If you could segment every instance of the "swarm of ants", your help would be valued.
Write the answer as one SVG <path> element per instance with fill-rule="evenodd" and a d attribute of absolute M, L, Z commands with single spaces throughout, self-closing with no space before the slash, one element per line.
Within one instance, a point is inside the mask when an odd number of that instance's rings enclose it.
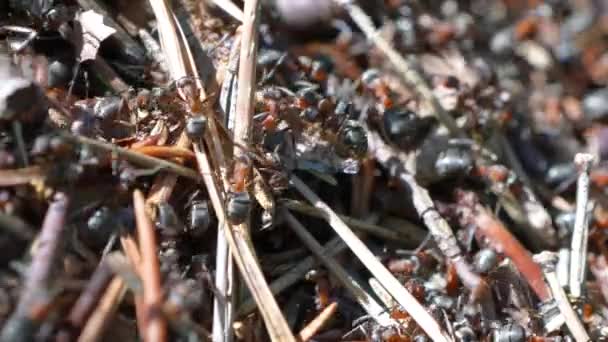
<path fill-rule="evenodd" d="M 605 1 L 307 0 L 135 0 L 12 0 L 0 2 L 0 341 L 392 341 L 578 342 L 608 340 L 608 163 L 608 6 Z"/>

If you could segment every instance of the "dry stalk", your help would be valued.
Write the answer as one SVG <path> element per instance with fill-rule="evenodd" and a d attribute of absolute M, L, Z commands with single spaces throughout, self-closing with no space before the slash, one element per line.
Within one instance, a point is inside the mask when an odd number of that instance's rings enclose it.
<path fill-rule="evenodd" d="M 76 136 L 64 132 L 60 134 L 66 139 L 79 144 L 85 144 L 95 149 L 113 153 L 122 158 L 132 163 L 143 167 L 154 168 L 159 168 L 196 181 L 200 181 L 200 176 L 193 170 L 162 159 L 152 157 L 123 148 L 110 143 L 105 142 L 81 136 Z"/>
<path fill-rule="evenodd" d="M 211 0 L 213 3 L 230 15 L 235 19 L 240 22 L 243 22 L 244 15 L 242 10 L 230 0 Z"/>
<path fill-rule="evenodd" d="M 283 214 L 289 226 L 309 249 L 315 255 L 352 295 L 355 299 L 376 322 L 383 326 L 388 326 L 392 324 L 397 324 L 390 317 L 386 308 L 382 307 L 372 296 L 365 291 L 357 281 L 353 279 L 343 267 L 332 257 L 325 254 L 322 246 L 290 212 L 283 210 Z"/>
<path fill-rule="evenodd" d="M 77 333 L 78 334 L 92 313 L 112 278 L 112 273 L 106 262 L 102 260 L 92 275 L 90 280 L 71 309 L 68 315 L 67 322 L 68 326 L 60 331 L 57 338 L 58 341 L 72 341 Z"/>
<path fill-rule="evenodd" d="M 272 341 L 295 341 L 295 338 L 291 332 L 265 280 L 254 252 L 249 233 L 248 223 L 235 226 L 228 224 L 217 184 L 211 180 L 205 182 L 208 187 L 214 208 L 220 218 L 220 226 L 225 227 L 226 236 L 234 258 L 246 283 L 258 305 Z M 242 31 L 237 102 L 237 124 L 234 129 L 235 141 L 247 146 L 249 138 L 253 113 L 253 96 L 255 89 L 255 72 L 257 48 L 257 26 L 259 3 L 255 0 L 245 2 L 245 15 Z M 206 169 L 210 170 L 209 162 L 205 155 L 198 150 L 195 143 L 195 149 L 202 173 Z M 223 184 L 226 190 L 228 185 L 224 179 Z M 221 153 L 217 153 L 217 157 L 221 157 Z M 222 160 L 219 165 L 225 165 Z"/>
<path fill-rule="evenodd" d="M 552 252 L 542 252 L 533 258 L 541 265 L 544 271 L 546 281 L 556 302 L 561 313 L 565 317 L 565 322 L 577 342 L 586 342 L 591 340 L 578 316 L 572 307 L 563 289 L 560 285 L 557 277 L 556 270 L 557 255 Z"/>
<path fill-rule="evenodd" d="M 332 317 L 336 311 L 338 307 L 338 303 L 334 302 L 325 308 L 310 322 L 299 332 L 298 336 L 301 342 L 305 342 L 312 338 Z"/>
<path fill-rule="evenodd" d="M 322 201 L 310 188 L 297 177 L 292 175 L 290 182 L 298 191 L 303 196 L 316 207 L 324 212 L 325 218 L 333 229 L 344 241 L 350 249 L 372 274 L 393 297 L 410 315 L 433 341 L 449 341 L 451 340 L 438 323 L 426 310 L 422 304 L 415 299 L 401 284 L 386 268 L 355 234 L 350 229 L 327 204 Z"/>
<path fill-rule="evenodd" d="M 114 277 L 107 288 L 90 318 L 88 320 L 82 331 L 82 332 L 77 341 L 80 342 L 93 342 L 102 340 L 103 333 L 110 324 L 110 320 L 115 313 L 126 292 L 126 287 L 122 279 L 118 277 Z"/>
<path fill-rule="evenodd" d="M 145 200 L 143 195 L 139 190 L 135 190 L 133 197 L 137 229 L 138 240 L 141 252 L 140 273 L 143 285 L 144 324 L 146 328 L 144 337 L 145 341 L 156 341 L 161 342 L 167 340 L 167 329 L 165 320 L 161 314 L 162 296 L 161 280 L 159 267 L 159 263 L 156 250 L 157 247 L 154 226 L 147 214 L 145 210 Z"/>
<path fill-rule="evenodd" d="M 413 204 L 418 214 L 423 220 L 430 232 L 442 253 L 455 265 L 458 276 L 464 285 L 482 302 L 486 316 L 487 315 L 493 316 L 495 309 L 490 295 L 487 290 L 487 285 L 479 275 L 472 271 L 471 266 L 464 260 L 462 251 L 451 228 L 445 219 L 436 210 L 432 199 L 426 189 L 419 185 L 413 176 L 405 171 L 403 165 L 397 156 L 398 154 L 393 148 L 384 143 L 380 137 L 374 132 L 370 132 L 369 135 L 371 150 L 377 161 L 391 172 L 403 185 L 411 190 Z"/>
<path fill-rule="evenodd" d="M 267 285 L 255 256 L 251 254 L 251 250 L 247 244 L 237 243 L 235 236 L 244 232 L 234 230 L 227 221 L 222 194 L 212 174 L 212 170 L 206 154 L 195 144 L 194 149 L 203 179 L 208 191 L 215 212 L 218 219 L 218 228 L 224 230 L 235 261 L 261 313 L 272 341 L 295 341 L 295 340 L 270 290 Z M 237 241 L 243 241 L 242 237 Z"/>
<path fill-rule="evenodd" d="M 122 248 L 130 262 L 132 267 L 138 275 L 141 275 L 141 256 L 137 245 L 135 241 L 131 235 L 124 235 L 120 237 L 120 239 Z M 134 293 L 134 297 L 136 318 L 139 333 L 141 336 L 145 336 L 144 313 L 143 295 L 140 293 Z"/>
<path fill-rule="evenodd" d="M 589 230 L 589 221 L 587 209 L 589 198 L 589 170 L 593 162 L 593 158 L 592 154 L 580 153 L 576 155 L 574 160 L 579 170 L 579 176 L 577 181 L 576 204 L 576 213 L 571 245 L 569 281 L 569 288 L 571 296 L 575 298 L 581 298 L 586 274 L 588 236 Z"/>
<path fill-rule="evenodd" d="M 61 252 L 60 246 L 64 236 L 66 215 L 69 203 L 67 195 L 57 192 L 48 208 L 37 241 L 38 247 L 33 257 L 24 280 L 23 289 L 16 308 L 2 329 L 1 341 L 20 341 L 26 336 L 30 336 L 33 332 L 23 330 L 33 328 L 26 322 L 37 322 L 44 319 L 44 315 L 45 307 L 51 302 L 51 283 L 54 264 Z"/>
<path fill-rule="evenodd" d="M 147 155 L 152 157 L 164 159 L 171 159 L 175 158 L 193 160 L 195 159 L 193 152 L 188 149 L 183 148 L 176 146 L 144 146 L 142 147 L 132 148 L 131 151 L 132 151 Z"/>
<path fill-rule="evenodd" d="M 215 286 L 224 299 L 215 297 L 214 300 L 212 329 L 213 339 L 216 341 L 232 341 L 232 324 L 234 313 L 234 305 L 233 307 L 234 296 L 231 296 L 231 289 L 234 288 L 234 265 L 224 230 L 226 229 L 226 225 L 219 225 L 217 235 Z M 224 119 L 227 121 L 235 116 L 236 112 L 235 102 L 230 105 L 225 105 L 223 101 L 224 97 L 228 99 L 236 96 L 236 74 L 238 66 L 240 47 L 240 35 L 238 35 L 231 49 L 229 61 L 224 73 L 229 75 L 224 77 L 220 95 L 220 104 L 226 114 Z M 225 88 L 224 84 L 230 85 Z"/>

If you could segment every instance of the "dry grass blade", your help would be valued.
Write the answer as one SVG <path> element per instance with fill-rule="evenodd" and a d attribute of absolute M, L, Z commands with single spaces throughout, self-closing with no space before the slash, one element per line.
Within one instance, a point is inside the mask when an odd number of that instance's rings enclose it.
<path fill-rule="evenodd" d="M 227 229 L 225 225 L 218 226 L 216 252 L 216 268 L 215 285 L 220 294 L 227 298 L 235 298 L 229 294 L 234 287 L 235 276 L 233 261 L 224 230 Z M 216 297 L 214 299 L 212 332 L 214 341 L 231 340 L 232 334 L 232 324 L 234 311 L 233 300 L 227 301 Z M 236 85 L 236 75 L 239 57 L 240 47 L 240 35 L 238 35 L 231 49 L 230 56 L 224 73 L 229 76 L 224 75 L 224 83 Z M 232 86 L 227 87 L 222 87 L 220 95 L 220 103 L 223 97 L 231 98 L 236 95 L 236 88 Z M 234 105 L 223 107 L 226 114 L 226 118 L 232 118 L 236 113 Z"/>
<path fill-rule="evenodd" d="M 137 245 L 135 241 L 131 235 L 125 235 L 120 238 L 122 248 L 128 258 L 131 265 L 135 270 L 137 274 L 141 274 L 141 256 Z M 138 328 L 139 333 L 141 336 L 145 336 L 145 327 L 143 323 L 144 319 L 144 310 L 143 295 L 140 293 L 134 293 L 135 308 L 136 312 L 136 317 Z"/>
<path fill-rule="evenodd" d="M 583 284 L 585 283 L 586 271 L 589 228 L 589 216 L 587 212 L 587 208 L 589 200 L 589 170 L 593 162 L 593 157 L 591 154 L 581 153 L 575 156 L 575 163 L 579 168 L 579 176 L 577 181 L 576 204 L 576 214 L 572 236 L 570 260 L 570 279 L 569 281 L 570 293 L 573 297 L 578 298 L 582 296 Z"/>
<path fill-rule="evenodd" d="M 397 324 L 390 317 L 387 310 L 383 307 L 357 283 L 337 261 L 323 252 L 323 247 L 317 241 L 296 218 L 284 209 L 283 214 L 290 227 L 302 241 L 312 252 L 342 284 L 351 294 L 355 299 L 376 322 L 383 326 L 388 326 L 392 324 Z"/>
<path fill-rule="evenodd" d="M 235 19 L 240 22 L 243 22 L 244 15 L 242 10 L 233 2 L 229 0 L 211 0 L 213 3 L 230 15 Z"/>
<path fill-rule="evenodd" d="M 300 341 L 305 342 L 312 338 L 331 318 L 337 310 L 338 306 L 337 302 L 333 302 L 320 312 L 307 326 L 302 329 L 298 335 Z"/>
<path fill-rule="evenodd" d="M 85 144 L 95 149 L 102 150 L 108 152 L 114 153 L 119 156 L 132 163 L 141 166 L 151 168 L 158 168 L 196 181 L 200 180 L 200 176 L 195 171 L 179 165 L 157 158 L 152 157 L 122 148 L 112 144 L 81 136 L 77 136 L 66 133 L 62 133 L 62 136 L 71 141 L 81 144 Z"/>
<path fill-rule="evenodd" d="M 146 341 L 165 341 L 167 337 L 166 322 L 160 313 L 162 302 L 162 297 L 161 280 L 159 267 L 159 263 L 156 250 L 157 247 L 154 226 L 145 211 L 145 200 L 143 194 L 137 189 L 133 195 L 134 208 L 136 220 L 138 239 L 141 252 L 141 271 L 140 275 L 143 283 L 144 323 L 146 327 L 146 332 L 144 336 Z"/>
<path fill-rule="evenodd" d="M 330 225 L 343 240 L 357 257 L 395 299 L 411 316 L 433 341 L 450 341 L 450 339 L 443 330 L 439 324 L 413 296 L 401 284 L 386 268 L 338 216 L 335 212 L 314 193 L 308 186 L 295 176 L 292 176 L 290 182 L 302 195 L 316 207 L 324 212 L 326 219 Z"/>
<path fill-rule="evenodd" d="M 67 322 L 70 325 L 58 333 L 58 341 L 68 341 L 73 340 L 73 335 L 75 332 L 79 332 L 94 310 L 96 305 L 110 282 L 112 278 L 112 272 L 105 261 L 101 261 L 87 285 L 71 309 L 68 315 Z"/>
<path fill-rule="evenodd" d="M 541 264 L 544 271 L 546 281 L 556 302 L 561 313 L 565 317 L 565 322 L 577 342 L 586 342 L 591 340 L 588 335 L 583 324 L 572 307 L 563 289 L 559 283 L 555 269 L 557 260 L 557 255 L 552 252 L 543 252 L 534 256 L 534 260 Z"/>
<path fill-rule="evenodd" d="M 20 340 L 32 333 L 22 329 L 31 329 L 26 322 L 34 322 L 44 317 L 33 317 L 37 311 L 45 311 L 44 307 L 50 302 L 50 285 L 53 266 L 60 252 L 61 243 L 66 227 L 65 223 L 69 200 L 65 194 L 57 192 L 46 213 L 38 239 L 38 246 L 24 280 L 24 287 L 15 311 L 4 325 L 1 336 L 2 341 L 11 341 Z"/>
<path fill-rule="evenodd" d="M 247 222 L 236 226 L 226 224 L 227 237 L 234 257 L 246 283 L 258 305 L 272 341 L 296 341 L 265 280 L 255 254 L 249 231 L 249 226 Z M 246 0 L 242 30 L 238 80 L 238 85 L 235 126 L 233 130 L 234 139 L 237 144 L 248 146 L 254 109 L 253 103 L 255 88 L 255 78 L 256 66 L 259 4 L 258 0 Z M 244 152 L 237 148 L 234 152 L 237 156 Z"/>
<path fill-rule="evenodd" d="M 254 299 L 257 304 L 267 326 L 268 332 L 272 341 L 296 341 L 289 329 L 285 320 L 270 290 L 267 285 L 255 256 L 251 254 L 251 250 L 249 245 L 241 243 L 237 244 L 235 235 L 243 234 L 243 231 L 234 231 L 227 221 L 221 193 L 218 186 L 212 176 L 211 169 L 207 155 L 202 152 L 196 144 L 194 147 L 201 173 L 206 186 L 215 212 L 218 219 L 218 227 L 223 227 L 230 247 L 234 251 L 233 255 L 239 269 Z M 242 236 L 239 236 L 237 240 L 242 241 Z"/>
<path fill-rule="evenodd" d="M 169 71 L 172 80 L 178 80 L 189 75 L 185 61 L 186 61 L 179 38 L 178 32 L 174 22 L 172 12 L 168 3 L 164 0 L 150 0 L 149 2 L 153 10 L 158 23 L 158 28 L 161 46 L 163 50 Z"/>
<path fill-rule="evenodd" d="M 80 342 L 89 342 L 100 341 L 103 337 L 103 333 L 108 327 L 111 321 L 110 320 L 115 313 L 126 292 L 126 287 L 123 281 L 118 277 L 114 277 L 108 286 L 103 296 L 100 300 L 98 305 L 84 327 L 82 332 L 77 341 Z"/>

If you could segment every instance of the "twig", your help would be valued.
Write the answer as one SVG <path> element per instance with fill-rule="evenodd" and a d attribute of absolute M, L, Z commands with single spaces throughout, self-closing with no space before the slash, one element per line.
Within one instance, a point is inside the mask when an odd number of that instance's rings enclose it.
<path fill-rule="evenodd" d="M 373 224 L 345 215 L 338 215 L 347 225 L 357 230 L 374 235 L 381 238 L 410 245 L 417 245 L 423 240 L 427 232 L 414 224 L 404 220 L 403 229 L 397 231 Z M 306 215 L 323 219 L 324 215 L 321 211 L 314 207 L 295 201 L 290 200 L 282 202 L 282 205 L 291 210 Z"/>
<path fill-rule="evenodd" d="M 235 19 L 240 22 L 243 22 L 243 19 L 244 15 L 242 10 L 230 0 L 211 0 L 213 3 L 230 15 Z"/>
<path fill-rule="evenodd" d="M 285 320 L 273 296 L 264 279 L 263 275 L 255 257 L 252 253 L 249 245 L 242 243 L 237 243 L 234 235 L 244 234 L 242 231 L 235 231 L 229 224 L 226 219 L 226 215 L 220 191 L 212 175 L 210 165 L 206 154 L 202 152 L 197 144 L 194 144 L 194 149 L 203 179 L 208 191 L 215 212 L 218 219 L 218 227 L 224 230 L 235 261 L 250 291 L 262 314 L 272 341 L 296 341 L 289 329 Z M 242 241 L 241 237 L 238 241 Z"/>
<path fill-rule="evenodd" d="M 270 285 L 271 292 L 275 295 L 278 295 L 301 279 L 309 271 L 314 267 L 317 262 L 317 257 L 309 256 L 301 261 L 280 277 L 273 281 Z M 322 255 L 331 256 L 335 255 L 346 249 L 347 246 L 343 243 L 340 237 L 335 237 L 324 245 L 321 251 Z M 239 307 L 238 316 L 242 316 L 247 314 L 254 310 L 256 305 L 254 301 L 250 298 L 244 301 Z"/>
<path fill-rule="evenodd" d="M 485 315 L 492 316 L 495 314 L 492 299 L 486 283 L 479 275 L 474 272 L 469 264 L 464 260 L 462 251 L 457 241 L 451 228 L 447 222 L 436 210 L 432 199 L 426 189 L 419 185 L 413 176 L 406 171 L 401 161 L 396 157 L 398 153 L 392 149 L 389 145 L 385 144 L 377 133 L 369 131 L 368 136 L 370 144 L 370 150 L 377 161 L 397 177 L 401 184 L 411 190 L 413 204 L 418 214 L 423 220 L 441 251 L 456 267 L 457 273 L 463 284 L 472 291 L 475 299 L 479 299 L 483 306 Z"/>
<path fill-rule="evenodd" d="M 388 326 L 395 322 L 388 315 L 387 309 L 383 307 L 356 282 L 338 262 L 334 258 L 323 253 L 323 248 L 318 242 L 294 216 L 286 210 L 281 211 L 289 226 L 311 251 L 341 283 L 352 295 L 355 299 L 376 322 L 383 326 Z"/>
<path fill-rule="evenodd" d="M 112 144 L 81 136 L 72 135 L 68 133 L 62 132 L 61 135 L 70 141 L 91 146 L 96 149 L 114 153 L 119 156 L 132 163 L 138 165 L 145 167 L 154 168 L 158 167 L 181 176 L 197 181 L 201 180 L 200 177 L 195 171 L 174 163 L 169 162 L 162 159 L 152 157 L 123 148 Z"/>
<path fill-rule="evenodd" d="M 333 302 L 325 308 L 305 327 L 298 334 L 300 341 L 305 342 L 311 338 L 329 321 L 336 311 L 339 303 Z"/>
<path fill-rule="evenodd" d="M 93 312 L 91 316 L 88 320 L 77 342 L 92 342 L 101 340 L 103 336 L 103 333 L 110 324 L 110 319 L 115 313 L 126 292 L 126 286 L 120 277 L 114 277 L 108 286 L 103 296 L 100 300 L 98 305 Z"/>
<path fill-rule="evenodd" d="M 582 294 L 582 287 L 585 281 L 586 272 L 588 236 L 589 224 L 588 220 L 587 208 L 589 197 L 589 170 L 593 162 L 593 156 L 590 154 L 580 153 L 575 156 L 574 161 L 579 170 L 579 175 L 577 183 L 576 204 L 576 213 L 571 245 L 570 264 L 570 279 L 569 284 L 570 294 L 575 298 L 580 298 Z"/>
<path fill-rule="evenodd" d="M 53 265 L 60 253 L 60 246 L 66 227 L 65 222 L 69 201 L 68 196 L 62 193 L 57 193 L 47 210 L 38 239 L 38 249 L 34 255 L 26 275 L 21 296 L 16 309 L 4 326 L 0 340 L 5 341 L 19 341 L 25 336 L 31 336 L 32 331 L 24 331 L 21 329 L 31 329 L 26 322 L 35 322 L 44 317 L 32 317 L 37 310 L 49 304 Z"/>
<path fill-rule="evenodd" d="M 67 322 L 69 326 L 61 330 L 58 334 L 57 341 L 72 341 L 78 334 L 90 316 L 112 278 L 112 273 L 106 262 L 102 260 L 94 272 L 86 287 L 82 292 L 70 311 L 68 315 Z"/>
<path fill-rule="evenodd" d="M 577 342 L 586 342 L 591 340 L 586 331 L 585 328 L 571 305 L 562 287 L 560 286 L 555 269 L 557 258 L 554 252 L 543 252 L 535 256 L 535 260 L 541 265 L 544 271 L 545 278 L 555 300 L 561 313 L 565 317 L 565 322 Z"/>
<path fill-rule="evenodd" d="M 464 133 L 457 125 L 452 116 L 443 109 L 422 76 L 416 70 L 413 65 L 400 55 L 377 31 L 372 21 L 362 9 L 351 0 L 334 0 L 346 9 L 353 20 L 364 33 L 368 40 L 374 44 L 384 53 L 405 81 L 415 88 L 414 89 L 430 107 L 435 115 L 441 123 L 446 126 L 451 135 L 458 137 L 464 137 Z"/>
<path fill-rule="evenodd" d="M 133 148 L 129 150 L 157 158 L 166 159 L 179 158 L 193 160 L 195 159 L 194 153 L 187 149 L 175 146 L 142 146 L 144 147 Z"/>
<path fill-rule="evenodd" d="M 138 275 L 142 274 L 141 269 L 141 256 L 139 250 L 135 241 L 131 235 L 124 235 L 120 237 L 121 243 L 122 248 L 130 262 L 132 267 L 133 267 Z M 141 336 L 145 336 L 145 327 L 143 323 L 145 314 L 144 315 L 144 310 L 143 295 L 140 293 L 134 293 L 134 298 L 136 314 L 136 319 L 139 333 Z"/>
<path fill-rule="evenodd" d="M 481 207 L 481 205 L 477 205 L 472 218 L 473 222 L 478 228 L 481 234 L 487 237 L 492 247 L 499 253 L 503 253 L 510 258 L 515 266 L 529 284 L 541 301 L 545 302 L 552 299 L 543 278 L 543 273 L 539 265 L 533 261 L 532 256 L 525 248 L 504 226 L 501 222 L 492 215 L 488 209 Z"/>
<path fill-rule="evenodd" d="M 239 225 L 226 225 L 227 238 L 233 255 L 246 283 L 258 305 L 272 341 L 296 341 L 264 278 L 255 254 L 249 231 L 249 223 L 247 221 Z M 253 103 L 255 91 L 255 77 L 257 58 L 257 36 L 259 13 L 259 2 L 255 0 L 245 0 L 244 21 L 243 19 L 239 67 L 236 112 L 236 120 L 233 132 L 236 144 L 234 153 L 237 156 L 246 152 L 236 148 L 238 144 L 248 146 L 251 132 L 254 108 Z"/>
<path fill-rule="evenodd" d="M 439 324 L 426 310 L 400 283 L 378 260 L 376 257 L 348 227 L 327 204 L 322 201 L 308 186 L 295 176 L 291 176 L 290 182 L 302 195 L 316 207 L 324 212 L 330 225 L 349 247 L 350 249 L 366 267 L 382 284 L 385 288 L 395 299 L 412 317 L 425 332 L 435 341 L 450 341 L 450 339 L 445 333 Z"/>
<path fill-rule="evenodd" d="M 218 226 L 216 250 L 216 263 L 215 286 L 224 299 L 228 298 L 229 300 L 222 300 L 216 296 L 214 298 L 213 315 L 212 332 L 214 341 L 231 341 L 233 336 L 231 324 L 234 314 L 233 296 L 231 296 L 231 288 L 234 288 L 234 280 L 233 263 L 231 254 L 225 232 L 226 225 Z M 240 34 L 231 48 L 230 56 L 226 73 L 231 72 L 230 66 L 234 66 L 234 72 L 228 77 L 224 77 L 224 82 L 235 86 L 222 87 L 220 95 L 220 99 L 223 109 L 226 114 L 224 119 L 227 121 L 234 117 L 236 113 L 236 109 L 235 104 L 223 106 L 222 98 L 233 98 L 236 94 L 236 69 L 238 66 L 240 47 Z"/>
<path fill-rule="evenodd" d="M 166 322 L 160 313 L 162 302 L 162 291 L 160 282 L 161 280 L 159 267 L 159 263 L 156 251 L 157 247 L 154 226 L 145 211 L 145 200 L 143 195 L 139 190 L 135 190 L 133 196 L 134 209 L 136 220 L 137 232 L 141 255 L 141 275 L 143 286 L 144 322 L 146 326 L 146 333 L 144 336 L 146 341 L 165 341 L 167 337 Z"/>

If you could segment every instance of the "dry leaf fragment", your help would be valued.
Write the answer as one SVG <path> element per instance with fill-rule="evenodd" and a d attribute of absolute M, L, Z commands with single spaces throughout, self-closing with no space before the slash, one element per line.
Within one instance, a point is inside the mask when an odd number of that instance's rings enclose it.
<path fill-rule="evenodd" d="M 79 14 L 76 19 L 80 24 L 82 37 L 73 37 L 77 40 L 83 39 L 76 45 L 80 47 L 80 62 L 83 62 L 87 60 L 93 60 L 96 58 L 97 52 L 100 46 L 101 42 L 117 31 L 114 29 L 104 24 L 102 15 L 92 10 L 88 10 Z"/>

